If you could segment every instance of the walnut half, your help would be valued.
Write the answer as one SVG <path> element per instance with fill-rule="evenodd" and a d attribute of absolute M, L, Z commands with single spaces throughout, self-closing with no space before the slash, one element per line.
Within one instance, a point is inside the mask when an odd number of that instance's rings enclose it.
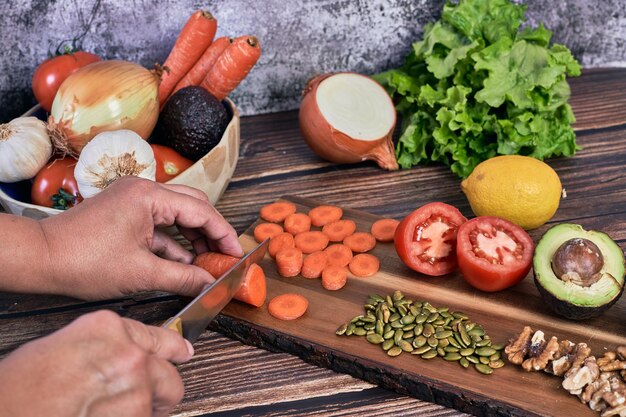
<path fill-rule="evenodd" d="M 525 326 L 522 331 L 517 337 L 516 339 L 511 339 L 509 343 L 505 348 L 505 352 L 509 361 L 517 365 L 521 365 L 522 364 L 529 349 L 530 349 L 531 337 L 534 332 L 532 328 L 528 326 Z"/>
<path fill-rule="evenodd" d="M 578 367 L 573 367 L 565 374 L 565 378 L 562 383 L 563 388 L 575 395 L 581 394 L 585 386 L 596 380 L 600 374 L 600 371 L 596 362 L 596 357 L 592 356 L 586 358 L 582 366 Z"/>

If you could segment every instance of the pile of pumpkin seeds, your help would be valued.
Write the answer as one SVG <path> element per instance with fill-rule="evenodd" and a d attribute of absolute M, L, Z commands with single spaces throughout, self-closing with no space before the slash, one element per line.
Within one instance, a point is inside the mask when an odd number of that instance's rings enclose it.
<path fill-rule="evenodd" d="M 465 368 L 471 365 L 480 373 L 489 375 L 496 369 L 505 365 L 500 353 L 504 349 L 504 344 L 494 344 L 481 326 L 471 321 L 466 314 L 459 312 L 449 312 L 448 307 L 436 307 L 427 302 L 413 301 L 405 297 L 401 291 L 395 291 L 393 295 L 384 297 L 374 294 L 368 297 L 364 306 L 366 314 L 357 316 L 337 329 L 336 334 L 340 336 L 364 336 L 369 343 L 380 345 L 387 355 L 394 357 L 404 352 L 419 356 L 424 359 L 431 359 L 438 356 L 448 361 L 455 361 Z"/>

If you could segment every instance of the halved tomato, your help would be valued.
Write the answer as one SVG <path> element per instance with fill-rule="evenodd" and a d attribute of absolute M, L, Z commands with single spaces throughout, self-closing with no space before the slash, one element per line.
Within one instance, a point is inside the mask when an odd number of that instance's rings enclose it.
<path fill-rule="evenodd" d="M 526 276 L 530 270 L 534 248 L 534 244 L 531 237 L 520 227 L 506 220 L 497 217 L 485 216 L 479 216 L 463 224 L 459 229 L 457 237 L 457 254 L 459 267 L 464 278 L 469 284 L 481 290 L 489 292 L 499 291 L 512 286 L 516 284 Z"/>
<path fill-rule="evenodd" d="M 396 230 L 394 241 L 396 251 L 401 260 L 410 268 L 418 272 L 433 276 L 438 276 L 450 273 L 457 268 L 456 249 L 457 228 L 468 220 L 455 207 L 441 202 L 436 202 L 424 205 L 410 214 L 401 221 Z"/>

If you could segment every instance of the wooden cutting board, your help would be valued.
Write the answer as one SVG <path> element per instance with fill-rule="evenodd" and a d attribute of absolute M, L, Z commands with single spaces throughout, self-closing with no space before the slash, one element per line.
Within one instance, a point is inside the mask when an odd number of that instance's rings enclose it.
<path fill-rule="evenodd" d="M 526 325 L 545 332 L 547 337 L 554 335 L 561 339 L 587 343 L 598 358 L 607 349 L 614 350 L 618 345 L 626 343 L 626 299 L 622 299 L 601 317 L 583 322 L 575 322 L 558 318 L 544 305 L 530 274 L 516 287 L 497 293 L 483 293 L 468 286 L 458 273 L 443 277 L 427 277 L 410 270 L 397 257 L 392 243 L 378 244 L 372 252 L 381 260 L 381 272 L 370 278 L 350 277 L 346 286 L 338 291 L 326 291 L 319 281 L 301 277 L 283 278 L 277 274 L 274 261 L 267 255 L 262 264 L 267 276 L 268 299 L 283 293 L 300 293 L 309 300 L 309 309 L 304 316 L 294 321 L 279 321 L 267 313 L 267 304 L 257 309 L 236 301 L 230 303 L 212 326 L 232 337 L 253 345 L 294 354 L 309 362 L 355 376 L 390 389 L 477 415 L 593 416 L 598 415 L 561 387 L 561 378 L 541 372 L 529 373 L 509 363 L 487 376 L 439 358 L 428 360 L 406 353 L 390 358 L 379 346 L 370 344 L 362 337 L 354 336 L 348 337 L 334 335 L 337 327 L 363 312 L 363 304 L 369 294 L 387 295 L 399 289 L 410 299 L 427 301 L 436 306 L 447 306 L 452 310 L 465 312 L 471 320 L 483 326 L 494 342 L 506 342 Z M 371 223 L 380 217 L 359 211 L 344 210 L 344 217 L 356 221 L 358 231 L 369 231 Z M 322 202 L 292 197 L 286 197 L 297 205 L 299 212 L 305 212 Z M 247 251 L 256 245 L 252 233 L 257 220 L 241 237 L 242 244 Z"/>

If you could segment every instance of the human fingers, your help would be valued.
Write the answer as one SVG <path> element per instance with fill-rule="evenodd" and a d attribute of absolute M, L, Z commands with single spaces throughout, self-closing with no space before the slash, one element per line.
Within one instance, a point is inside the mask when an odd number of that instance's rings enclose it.
<path fill-rule="evenodd" d="M 187 264 L 191 263 L 193 260 L 193 255 L 183 247 L 172 237 L 163 231 L 155 230 L 153 236 L 151 244 L 151 251 L 162 258 Z"/>
<path fill-rule="evenodd" d="M 152 415 L 155 417 L 167 417 L 172 408 L 182 400 L 184 393 L 184 386 L 180 375 L 174 366 L 165 360 L 154 357 L 149 359 L 148 370 L 152 386 Z"/>
<path fill-rule="evenodd" d="M 149 326 L 131 319 L 123 318 L 123 323 L 128 335 L 134 343 L 148 353 L 164 360 L 176 363 L 182 363 L 188 361 L 194 354 L 193 348 L 189 342 L 176 332 L 171 330 L 153 326 Z"/>
<path fill-rule="evenodd" d="M 160 290 L 188 296 L 197 296 L 206 285 L 213 283 L 216 280 L 204 269 L 194 265 L 190 265 L 159 258 L 149 253 L 150 259 L 149 261 L 152 266 L 151 278 L 149 284 L 151 290 Z"/>
<path fill-rule="evenodd" d="M 172 191 L 188 195 L 196 198 L 210 203 L 208 198 L 206 194 L 200 190 L 196 188 L 184 185 L 178 184 L 160 184 L 165 188 Z"/>

